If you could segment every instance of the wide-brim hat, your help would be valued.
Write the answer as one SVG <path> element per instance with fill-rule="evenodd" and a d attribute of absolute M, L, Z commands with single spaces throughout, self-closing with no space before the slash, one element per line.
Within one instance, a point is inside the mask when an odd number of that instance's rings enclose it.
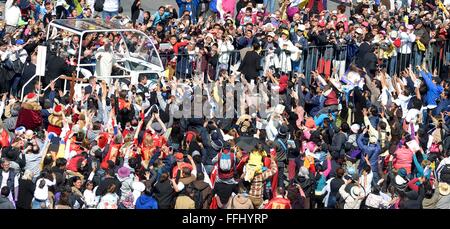
<path fill-rule="evenodd" d="M 35 133 L 31 130 L 26 130 L 24 135 L 26 139 L 30 140 L 31 139 L 33 138 L 34 134 Z"/>
<path fill-rule="evenodd" d="M 350 192 L 350 194 L 354 200 L 355 199 L 359 196 L 360 196 L 361 192 L 362 191 L 360 187 L 355 185 L 356 186 L 351 187 Z"/>
<path fill-rule="evenodd" d="M 279 128 L 278 133 L 278 135 L 281 136 L 286 136 L 288 133 L 289 132 L 289 128 L 287 126 L 283 125 Z"/>
<path fill-rule="evenodd" d="M 124 178 L 129 177 L 129 176 L 131 172 L 129 168 L 127 167 L 122 167 L 118 170 L 118 174 L 117 172 L 119 178 Z"/>
<path fill-rule="evenodd" d="M 304 24 L 300 24 L 298 27 L 298 30 L 303 31 L 305 31 L 306 27 Z"/>
<path fill-rule="evenodd" d="M 449 184 L 444 182 L 440 182 L 438 186 L 439 192 L 441 195 L 446 196 L 450 194 L 450 186 Z"/>
<path fill-rule="evenodd" d="M 141 182 L 137 181 L 136 181 L 132 183 L 132 188 L 134 191 L 143 192 L 145 189 L 145 184 Z"/>
<path fill-rule="evenodd" d="M 407 183 L 407 182 L 404 178 L 399 175 L 398 174 L 395 178 L 395 183 L 398 185 L 402 185 Z"/>

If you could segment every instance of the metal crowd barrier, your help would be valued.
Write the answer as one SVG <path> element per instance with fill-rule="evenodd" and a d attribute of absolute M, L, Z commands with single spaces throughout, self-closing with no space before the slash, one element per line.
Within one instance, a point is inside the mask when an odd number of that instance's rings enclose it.
<path fill-rule="evenodd" d="M 350 61 L 347 60 L 347 46 L 344 45 L 338 46 L 327 45 L 329 46 L 312 46 L 302 49 L 299 60 L 294 60 L 290 58 L 291 53 L 282 50 L 275 52 L 271 50 L 261 50 L 262 59 L 260 64 L 261 69 L 275 68 L 282 72 L 289 74 L 302 73 L 309 79 L 311 75 L 311 71 L 317 71 L 329 76 L 335 67 L 339 73 L 343 74 Z M 214 81 L 218 76 L 221 71 L 225 71 L 230 74 L 239 67 L 240 63 L 243 58 L 244 52 L 240 50 L 225 52 L 219 54 L 216 60 L 209 56 L 201 54 L 177 54 L 159 53 L 164 67 L 169 70 L 169 74 L 181 78 L 189 78 L 194 75 L 202 75 L 209 78 Z M 276 61 L 270 60 L 276 55 Z"/>
<path fill-rule="evenodd" d="M 348 45 L 329 45 L 325 46 L 311 46 L 303 48 L 299 60 L 295 61 L 290 58 L 285 58 L 291 54 L 283 51 L 275 52 L 278 63 L 273 65 L 274 52 L 270 50 L 261 50 L 262 59 L 260 64 L 261 69 L 267 69 L 276 67 L 281 72 L 289 74 L 304 73 L 308 85 L 311 80 L 311 72 L 316 71 L 326 76 L 330 76 L 335 70 L 338 75 L 344 75 L 350 64 L 354 62 L 357 53 L 350 54 Z M 209 77 L 212 81 L 217 80 L 220 72 L 225 71 L 229 74 L 238 68 L 245 52 L 241 50 L 233 50 L 235 51 L 224 52 L 219 54 L 216 60 L 204 54 L 176 54 L 160 53 L 164 68 L 169 69 L 169 74 L 181 78 L 189 78 L 195 75 L 201 75 L 206 78 Z M 390 75 L 399 74 L 410 65 L 414 66 L 421 65 L 424 60 L 429 71 L 437 70 L 437 74 L 441 74 L 443 67 L 447 66 L 450 61 L 450 46 L 448 42 L 437 42 L 429 44 L 425 51 L 420 51 L 415 43 L 411 45 L 411 52 L 407 53 L 399 48 L 396 49 L 396 55 L 388 57 L 383 56 L 383 51 L 379 47 L 378 58 L 378 64 L 383 64 Z M 262 70 L 260 75 L 264 75 Z"/>

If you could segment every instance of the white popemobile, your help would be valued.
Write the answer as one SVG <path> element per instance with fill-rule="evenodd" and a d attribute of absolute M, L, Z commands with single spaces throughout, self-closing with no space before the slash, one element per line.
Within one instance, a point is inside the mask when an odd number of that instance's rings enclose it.
<path fill-rule="evenodd" d="M 56 19 L 49 23 L 47 30 L 47 44 L 56 44 L 59 46 L 71 41 L 63 34 L 78 35 L 80 44 L 90 36 L 109 33 L 108 34 L 120 35 L 120 39 L 119 44 L 112 42 L 115 67 L 121 70 L 121 75 L 99 76 L 92 72 L 96 65 L 95 61 L 88 63 L 80 63 L 84 50 L 82 45 L 78 46 L 77 50 L 67 50 L 68 54 L 73 56 L 75 60 L 73 64 L 76 66 L 76 78 L 87 79 L 94 74 L 99 80 L 123 79 L 122 82 L 127 82 L 128 86 L 131 84 L 136 85 L 140 74 L 146 74 L 150 82 L 154 83 L 163 76 L 164 68 L 158 52 L 150 38 L 144 33 L 138 30 L 124 26 L 119 20 L 106 22 L 99 19 Z M 86 84 L 77 82 L 75 86 L 76 95 Z M 95 57 L 95 49 L 93 55 Z"/>

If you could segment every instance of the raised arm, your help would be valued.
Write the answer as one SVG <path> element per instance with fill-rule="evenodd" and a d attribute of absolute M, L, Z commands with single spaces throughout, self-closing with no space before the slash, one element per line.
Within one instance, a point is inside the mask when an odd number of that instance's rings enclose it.
<path fill-rule="evenodd" d="M 413 158 L 414 164 L 417 170 L 417 177 L 420 177 L 424 175 L 424 170 L 420 163 L 419 163 L 417 158 L 416 153 L 413 153 Z"/>
<path fill-rule="evenodd" d="M 271 160 L 270 169 L 263 172 L 262 175 L 263 180 L 265 180 L 274 175 L 278 170 L 277 165 L 275 161 L 276 156 L 275 155 L 271 155 L 270 158 Z"/>
<path fill-rule="evenodd" d="M 324 176 L 327 177 L 328 177 L 329 173 L 330 173 L 332 168 L 331 163 L 331 155 L 329 154 L 328 153 L 326 158 L 327 162 L 327 168 L 323 173 Z"/>
<path fill-rule="evenodd" d="M 0 119 L 3 115 L 3 114 L 5 106 L 7 95 L 7 93 L 4 93 L 2 96 L 2 100 L 0 102 Z"/>
<path fill-rule="evenodd" d="M 427 72 L 427 73 L 422 70 L 420 71 L 419 72 L 421 77 L 424 79 L 425 83 L 429 89 L 430 90 L 436 90 L 436 86 L 432 81 L 432 77 L 431 73 Z"/>

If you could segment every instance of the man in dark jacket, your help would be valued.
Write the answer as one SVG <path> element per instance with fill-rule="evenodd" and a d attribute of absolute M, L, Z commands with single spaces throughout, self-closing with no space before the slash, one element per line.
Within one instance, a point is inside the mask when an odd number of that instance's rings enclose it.
<path fill-rule="evenodd" d="M 254 45 L 252 44 L 258 43 L 258 39 L 254 36 L 253 31 L 248 29 L 248 30 L 245 31 L 245 36 L 243 36 L 237 39 L 237 47 L 238 49 L 242 49 L 247 47 L 251 47 Z"/>
<path fill-rule="evenodd" d="M 56 177 L 56 190 L 54 191 L 58 192 L 62 190 L 66 183 L 66 170 L 67 160 L 64 158 L 58 158 L 55 163 L 55 165 L 56 166 L 52 167 L 52 172 L 55 173 Z"/>
<path fill-rule="evenodd" d="M 378 51 L 375 47 L 371 46 L 370 46 L 367 53 L 364 55 L 362 61 L 363 61 L 363 65 L 367 72 L 370 77 L 374 77 L 377 70 L 377 59 L 378 61 L 376 54 Z"/>
<path fill-rule="evenodd" d="M 223 142 L 218 134 L 212 134 L 210 138 L 210 144 L 206 145 L 202 151 L 202 162 L 204 165 L 207 172 L 207 173 L 211 173 L 213 169 L 214 164 L 213 160 L 218 154 L 222 149 L 224 145 Z"/>
<path fill-rule="evenodd" d="M 366 67 L 365 59 L 365 55 L 370 51 L 370 47 L 371 47 L 370 43 L 373 38 L 373 34 L 372 36 L 370 33 L 365 35 L 363 42 L 359 47 L 357 57 L 356 55 L 355 63 L 357 67 L 363 69 L 361 68 Z"/>
<path fill-rule="evenodd" d="M 277 156 L 276 156 L 279 174 L 278 172 L 278 186 L 280 187 L 284 187 L 284 181 L 286 178 L 284 173 L 284 169 L 287 162 L 287 158 L 290 147 L 288 143 L 288 137 L 287 135 L 289 131 L 289 127 L 282 125 L 279 130 L 278 134 L 275 140 L 274 140 Z"/>
<path fill-rule="evenodd" d="M 415 30 L 414 33 L 416 36 L 416 40 L 418 40 L 426 47 L 428 47 L 430 40 L 430 33 L 423 25 L 423 23 L 421 19 L 419 18 L 414 21 L 415 26 Z M 423 57 L 425 53 L 424 51 L 420 50 L 419 49 L 417 44 L 417 48 L 414 56 L 416 65 L 420 65 L 422 62 Z"/>
<path fill-rule="evenodd" d="M 64 75 L 71 76 L 72 70 L 73 72 L 73 67 L 69 66 L 62 57 L 58 56 L 54 53 L 50 53 L 47 58 L 47 69 L 45 77 L 42 78 L 42 87 L 45 88 L 51 81 L 55 79 L 61 75 Z M 64 80 L 59 80 L 62 81 L 57 84 L 58 89 L 59 88 L 63 88 L 64 84 Z"/>
<path fill-rule="evenodd" d="M 345 144 L 347 141 L 347 134 L 350 129 L 347 123 L 342 123 L 342 124 L 338 133 L 334 134 L 332 137 L 332 141 L 329 149 L 331 154 L 334 157 L 332 158 L 337 158 L 341 155 L 344 155 L 345 153 L 344 148 Z"/>
<path fill-rule="evenodd" d="M 253 43 L 253 50 L 247 52 L 238 70 L 243 74 L 244 74 L 246 80 L 250 82 L 251 80 L 255 80 L 259 75 L 259 73 L 258 72 L 262 70 L 262 68 L 260 64 L 261 58 L 260 54 L 259 56 L 260 44 L 258 43 Z"/>
<path fill-rule="evenodd" d="M 312 208 L 311 203 L 311 199 L 314 195 L 314 192 L 316 188 L 316 181 L 311 175 L 309 171 L 306 167 L 300 167 L 299 172 L 294 179 L 294 183 L 300 185 L 305 195 L 304 208 L 308 209 Z"/>
<path fill-rule="evenodd" d="M 108 169 L 104 178 L 101 180 L 99 185 L 96 191 L 96 196 L 102 196 L 106 194 L 107 192 L 107 188 L 108 188 L 110 184 L 114 183 L 116 186 L 116 194 L 120 196 L 121 196 L 121 189 L 120 191 L 121 186 L 121 182 L 115 177 L 114 170 L 112 169 Z"/>

